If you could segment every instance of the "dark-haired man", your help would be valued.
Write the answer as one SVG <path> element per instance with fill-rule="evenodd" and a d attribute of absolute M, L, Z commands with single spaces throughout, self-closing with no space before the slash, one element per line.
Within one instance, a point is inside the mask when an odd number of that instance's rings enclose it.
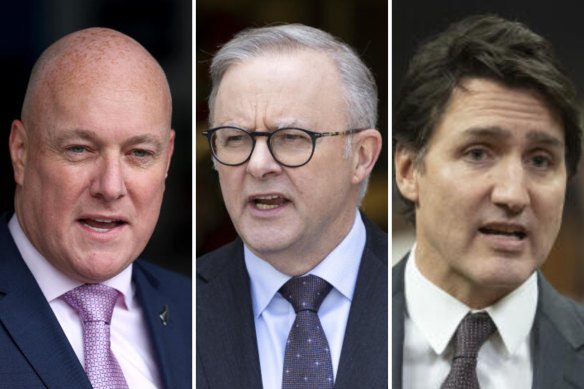
<path fill-rule="evenodd" d="M 460 21 L 421 47 L 411 62 L 395 111 L 394 148 L 396 182 L 415 222 L 416 242 L 411 251 L 393 270 L 393 388 L 521 388 L 581 387 L 584 383 L 582 364 L 584 360 L 584 310 L 577 304 L 559 295 L 537 271 L 548 256 L 560 228 L 567 180 L 575 173 L 580 156 L 580 129 L 575 94 L 571 83 L 554 58 L 549 43 L 523 25 L 494 16 L 474 16 Z"/>

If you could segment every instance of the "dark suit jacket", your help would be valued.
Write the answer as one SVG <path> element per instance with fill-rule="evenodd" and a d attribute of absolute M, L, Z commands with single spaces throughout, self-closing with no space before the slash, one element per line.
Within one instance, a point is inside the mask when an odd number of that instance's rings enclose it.
<path fill-rule="evenodd" d="M 0 388 L 12 389 L 61 388 L 91 389 L 91 385 L 81 365 L 36 281 L 23 260 L 10 234 L 5 220 L 0 219 Z M 187 278 L 162 269 L 154 265 L 139 260 L 134 263 L 133 276 L 136 292 L 143 309 L 162 382 L 165 388 L 192 388 L 192 282 Z M 168 312 L 167 325 L 163 325 L 159 315 L 166 308 Z"/>
<path fill-rule="evenodd" d="M 545 279 L 542 274 L 538 272 L 538 280 L 539 298 L 532 333 L 533 389 L 584 388 L 584 308 L 579 304 L 559 294 Z M 402 372 L 404 329 L 405 301 L 404 290 L 404 275 L 406 260 L 404 259 L 392 268 L 392 365 L 393 389 L 400 389 L 402 385 Z"/>
<path fill-rule="evenodd" d="M 251 297 L 249 276 L 245 267 L 242 242 L 238 240 L 202 257 L 197 260 L 197 389 L 251 389 L 262 388 L 262 384 Z M 335 389 L 346 389 L 365 388 L 370 389 L 387 388 L 388 382 L 387 366 L 388 266 L 387 235 L 369 221 L 364 218 L 367 234 L 366 243 L 360 266 L 355 292 L 350 311 L 335 383 Z"/>

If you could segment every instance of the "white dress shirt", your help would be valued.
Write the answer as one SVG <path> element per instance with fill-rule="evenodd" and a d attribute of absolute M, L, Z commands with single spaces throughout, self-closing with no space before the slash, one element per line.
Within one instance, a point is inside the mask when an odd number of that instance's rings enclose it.
<path fill-rule="evenodd" d="M 281 388 L 286 341 L 296 316 L 293 306 L 277 292 L 291 277 L 279 272 L 267 262 L 254 255 L 248 248 L 244 247 L 245 263 L 250 276 L 253 308 L 263 385 L 265 389 Z M 318 265 L 307 274 L 315 275 L 329 282 L 333 287 L 323 302 L 318 312 L 319 317 L 330 347 L 334 375 L 336 376 L 344 336 L 358 271 L 366 240 L 366 230 L 358 210 L 351 230 L 341 243 Z"/>
<path fill-rule="evenodd" d="M 131 281 L 132 264 L 119 274 L 102 283 L 119 291 L 123 295 L 118 300 L 114 308 L 111 323 L 111 348 L 123 372 L 129 387 L 144 389 L 157 388 L 161 386 L 154 351 L 151 346 L 141 307 L 136 297 L 134 288 Z M 25 235 L 15 215 L 9 221 L 8 227 L 19 251 L 38 284 L 60 324 L 82 366 L 84 362 L 82 324 L 76 311 L 59 297 L 63 294 L 81 285 L 81 283 L 68 277 L 59 271 L 38 252 Z"/>
<path fill-rule="evenodd" d="M 476 312 L 435 285 L 422 275 L 415 262 L 415 246 L 407 262 L 405 272 L 405 292 L 406 306 L 403 363 L 403 387 L 410 389 L 439 389 L 450 371 L 450 362 L 454 351 L 451 340 L 460 322 L 468 312 Z M 478 354 L 477 373 L 481 389 L 531 388 L 533 375 L 530 341 L 530 335 L 535 316 L 538 296 L 537 279 L 535 272 L 519 287 L 493 305 L 484 309 L 494 321 L 498 331 L 484 343 Z"/>

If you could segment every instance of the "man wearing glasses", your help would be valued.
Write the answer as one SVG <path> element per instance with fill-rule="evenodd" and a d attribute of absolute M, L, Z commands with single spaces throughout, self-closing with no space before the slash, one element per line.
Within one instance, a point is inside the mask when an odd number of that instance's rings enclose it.
<path fill-rule="evenodd" d="M 365 192 L 368 177 L 380 153 L 382 136 L 375 128 L 377 117 L 377 96 L 375 83 L 369 70 L 348 46 L 325 32 L 300 24 L 248 30 L 240 33 L 217 53 L 211 66 L 213 89 L 209 100 L 211 128 L 203 133 L 209 141 L 226 206 L 240 239 L 197 260 L 197 388 L 332 388 L 387 387 L 387 236 L 357 211 Z"/>

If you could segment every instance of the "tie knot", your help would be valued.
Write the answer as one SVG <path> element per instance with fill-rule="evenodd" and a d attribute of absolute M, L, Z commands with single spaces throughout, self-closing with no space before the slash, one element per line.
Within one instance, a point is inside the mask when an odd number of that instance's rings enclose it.
<path fill-rule="evenodd" d="M 112 315 L 115 304 L 119 295 L 118 291 L 112 288 L 102 284 L 84 284 L 64 294 L 61 298 L 77 311 L 80 317 L 83 322 L 98 321 L 109 323 Z"/>
<path fill-rule="evenodd" d="M 326 281 L 319 277 L 313 275 L 309 275 L 304 277 L 295 277 L 286 282 L 279 290 L 283 297 L 291 303 L 296 313 L 306 310 L 317 312 L 322 302 L 333 287 Z"/>
<path fill-rule="evenodd" d="M 480 312 L 472 314 L 470 313 L 466 315 L 457 328 L 455 336 L 455 357 L 476 357 L 480 348 L 482 345 L 496 329 L 496 327 L 489 315 L 485 312 Z"/>

